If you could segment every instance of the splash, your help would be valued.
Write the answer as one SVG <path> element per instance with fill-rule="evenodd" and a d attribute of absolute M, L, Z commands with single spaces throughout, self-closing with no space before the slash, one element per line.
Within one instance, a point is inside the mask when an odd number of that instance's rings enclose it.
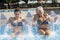
<path fill-rule="evenodd" d="M 58 34 L 54 31 L 53 30 L 49 36 L 52 37 L 54 37 Z"/>

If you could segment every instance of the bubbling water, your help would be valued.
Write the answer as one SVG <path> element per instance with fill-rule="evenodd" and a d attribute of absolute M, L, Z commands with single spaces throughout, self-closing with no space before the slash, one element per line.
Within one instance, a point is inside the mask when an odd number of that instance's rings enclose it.
<path fill-rule="evenodd" d="M 60 34 L 59 30 L 60 31 L 60 27 L 59 26 L 60 26 L 59 21 L 54 22 L 54 19 L 53 19 L 54 17 L 53 15 L 51 16 L 53 20 L 51 24 L 52 33 L 49 36 L 40 35 L 40 34 L 38 34 L 38 31 L 37 34 L 35 33 L 36 31 L 32 31 L 32 28 L 33 26 L 32 26 L 32 21 L 31 21 L 32 19 L 31 18 L 33 17 L 27 17 L 26 21 L 27 21 L 26 27 L 25 28 L 27 27 L 28 29 L 27 30 L 28 30 L 27 34 L 23 34 L 20 38 L 18 35 L 17 37 L 11 38 L 10 35 L 8 35 L 8 30 L 10 29 L 10 30 L 12 30 L 12 26 L 9 24 L 7 24 L 5 30 L 4 30 L 4 34 L 3 35 L 0 35 L 0 40 L 3 40 L 3 39 L 6 40 L 7 39 L 7 40 L 58 40 L 57 37 L 60 39 L 59 37 L 60 37 L 59 34 Z M 35 30 L 37 30 L 37 26 Z M 54 12 L 51 12 L 51 13 L 54 13 Z M 56 15 L 55 13 L 54 15 Z M 29 19 L 31 19 L 30 21 Z M 55 28 L 55 27 L 57 27 Z M 33 29 L 34 30 L 34 29 Z M 10 32 L 10 31 L 9 31 Z M 26 32 L 26 31 L 25 31 Z M 34 33 L 35 33 L 35 34 Z M 8 39 L 7 38 L 8 38 Z"/>

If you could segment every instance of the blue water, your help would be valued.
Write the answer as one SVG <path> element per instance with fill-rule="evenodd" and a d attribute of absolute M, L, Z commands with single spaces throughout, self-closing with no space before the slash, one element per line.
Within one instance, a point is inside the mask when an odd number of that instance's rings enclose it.
<path fill-rule="evenodd" d="M 37 30 L 37 26 L 39 25 L 35 25 L 35 26 L 30 29 L 32 29 L 30 33 L 32 32 L 32 35 L 28 36 L 30 35 L 26 35 L 29 33 L 28 28 L 26 28 L 26 25 L 23 25 L 24 29 L 23 27 L 23 32 L 24 34 L 22 38 L 18 37 L 20 38 L 16 37 L 12 38 L 12 39 L 9 37 L 5 35 L 5 34 L 10 35 L 11 34 L 11 30 L 10 28 L 7 32 L 5 31 L 6 29 L 5 30 L 6 25 L 1 26 L 0 29 L 0 33 L 1 37 L 0 35 L 0 40 L 60 40 L 60 24 L 54 24 L 54 28 L 54 30 L 52 25 L 50 25 L 50 28 L 52 32 L 51 35 L 47 36 L 43 35 L 40 35 Z M 5 38 L 4 35 L 6 36 Z M 3 35 L 3 36 L 2 36 L 2 35 Z"/>
<path fill-rule="evenodd" d="M 37 30 L 38 26 L 37 24 L 33 26 L 32 25 L 31 23 L 29 26 L 31 28 L 28 28 L 26 24 L 23 24 L 23 28 L 22 26 L 23 29 L 22 30 L 23 36 L 21 37 L 16 36 L 12 38 L 10 36 L 11 32 L 12 34 L 12 29 L 10 28 L 9 30 L 8 28 L 6 32 L 6 25 L 1 25 L 0 28 L 0 40 L 60 40 L 60 24 L 59 23 L 55 23 L 54 25 L 54 23 L 50 23 L 49 25 L 50 29 L 52 32 L 49 36 L 47 35 L 40 35 Z M 24 10 L 21 12 L 25 11 L 26 12 L 28 10 Z M 33 9 L 32 11 L 34 11 Z"/>

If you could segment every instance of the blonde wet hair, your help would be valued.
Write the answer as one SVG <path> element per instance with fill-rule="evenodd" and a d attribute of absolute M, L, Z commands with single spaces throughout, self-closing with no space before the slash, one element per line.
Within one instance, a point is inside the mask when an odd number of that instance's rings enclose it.
<path fill-rule="evenodd" d="M 40 12 L 44 13 L 44 10 L 42 6 L 40 6 L 36 8 L 36 11 L 42 11 Z"/>

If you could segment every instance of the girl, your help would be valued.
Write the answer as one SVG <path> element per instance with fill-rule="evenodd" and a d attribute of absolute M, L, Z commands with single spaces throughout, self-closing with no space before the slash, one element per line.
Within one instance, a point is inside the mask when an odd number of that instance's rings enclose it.
<path fill-rule="evenodd" d="M 9 18 L 8 23 L 9 23 L 13 26 L 12 35 L 10 35 L 14 37 L 14 35 L 19 35 L 20 34 L 22 29 L 23 23 L 22 24 L 23 18 L 21 14 L 21 12 L 18 8 L 14 10 L 14 13 L 15 17 L 11 17 Z"/>
<path fill-rule="evenodd" d="M 50 30 L 48 25 L 48 21 L 50 21 L 50 19 L 48 15 L 46 14 L 45 13 L 42 7 L 41 6 L 37 8 L 36 11 L 36 15 L 34 17 L 34 21 L 38 20 L 37 21 L 38 27 L 38 31 L 40 34 L 49 35 L 50 34 Z"/>

